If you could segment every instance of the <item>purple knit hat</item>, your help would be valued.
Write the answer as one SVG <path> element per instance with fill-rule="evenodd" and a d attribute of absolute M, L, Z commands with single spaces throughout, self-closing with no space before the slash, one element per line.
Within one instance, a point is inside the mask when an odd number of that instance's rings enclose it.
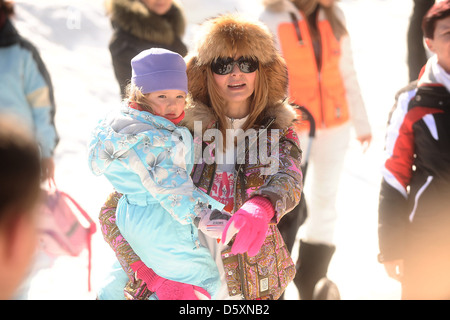
<path fill-rule="evenodd" d="M 140 87 L 143 94 L 145 94 L 157 91 L 174 89 L 183 91 L 187 94 L 188 92 L 187 85 L 186 64 L 182 56 L 177 53 L 161 48 L 152 48 L 141 52 L 131 60 L 132 72 L 131 82 L 138 87 Z"/>

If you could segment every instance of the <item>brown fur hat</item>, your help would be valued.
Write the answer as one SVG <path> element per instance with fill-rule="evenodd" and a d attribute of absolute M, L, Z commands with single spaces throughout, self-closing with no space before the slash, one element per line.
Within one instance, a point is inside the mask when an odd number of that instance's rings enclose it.
<path fill-rule="evenodd" d="M 193 99 L 208 105 L 208 98 L 206 80 L 206 70 L 215 59 L 221 57 L 232 57 L 237 53 L 243 56 L 255 58 L 259 61 L 259 68 L 260 72 L 264 73 L 268 83 L 269 106 L 278 104 L 286 97 L 288 84 L 287 72 L 287 68 L 284 60 L 275 47 L 273 41 L 272 34 L 263 23 L 249 19 L 241 15 L 236 14 L 227 14 L 208 20 L 202 25 L 202 29 L 199 35 L 197 47 L 194 53 L 187 57 L 187 69 L 189 90 Z"/>

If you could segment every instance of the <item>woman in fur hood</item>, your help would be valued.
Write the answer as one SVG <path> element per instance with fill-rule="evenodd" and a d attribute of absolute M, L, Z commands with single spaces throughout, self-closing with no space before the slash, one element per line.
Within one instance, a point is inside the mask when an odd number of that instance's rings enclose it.
<path fill-rule="evenodd" d="M 121 93 L 124 98 L 125 90 L 131 78 L 131 67 L 130 62 L 132 58 L 142 51 L 154 47 L 158 47 L 170 50 L 178 53 L 184 57 L 187 53 L 187 48 L 182 40 L 185 30 L 186 21 L 181 8 L 175 1 L 169 0 L 160 1 L 150 0 L 106 0 L 106 8 L 107 12 L 110 17 L 113 29 L 113 34 L 109 44 L 115 75 L 120 87 Z"/>
<path fill-rule="evenodd" d="M 270 32 L 259 22 L 247 20 L 237 15 L 224 15 L 204 23 L 197 49 L 187 60 L 188 87 L 190 92 L 185 118 L 180 124 L 189 128 L 194 135 L 196 161 L 191 175 L 197 187 L 225 205 L 225 209 L 232 214 L 219 243 L 199 234 L 201 245 L 208 248 L 216 262 L 222 279 L 222 289 L 213 299 L 278 299 L 295 274 L 295 267 L 276 225 L 281 218 L 299 203 L 302 188 L 301 157 L 302 152 L 293 125 L 297 114 L 286 101 L 287 81 L 286 64 L 274 46 Z M 127 297 L 137 299 L 147 298 L 151 294 L 133 272 L 129 272 L 129 265 L 139 259 L 122 237 L 115 224 L 115 209 L 119 194 L 112 194 L 101 210 L 100 220 L 106 241 L 110 244 L 131 280 L 123 283 Z M 256 264 L 265 266 L 255 273 L 251 266 Z"/>

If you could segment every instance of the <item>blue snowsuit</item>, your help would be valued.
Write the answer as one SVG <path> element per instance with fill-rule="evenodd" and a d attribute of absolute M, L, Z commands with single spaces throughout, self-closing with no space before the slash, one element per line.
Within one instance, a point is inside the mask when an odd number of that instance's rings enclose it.
<path fill-rule="evenodd" d="M 196 188 L 189 176 L 194 164 L 193 143 L 192 136 L 187 128 L 177 126 L 167 119 L 134 109 L 124 104 L 119 112 L 113 113 L 100 122 L 93 132 L 89 147 L 89 164 L 93 173 L 97 175 L 104 174 L 109 180 L 117 191 L 123 194 L 119 202 L 116 213 L 117 225 L 121 233 L 144 263 L 162 277 L 179 282 L 192 284 L 206 289 L 213 298 L 220 285 L 218 269 L 207 248 L 201 246 L 198 237 L 198 230 L 193 224 L 193 219 L 206 206 L 211 205 L 213 209 L 223 209 L 223 205 Z M 128 279 L 124 274 L 111 275 L 124 285 Z"/>

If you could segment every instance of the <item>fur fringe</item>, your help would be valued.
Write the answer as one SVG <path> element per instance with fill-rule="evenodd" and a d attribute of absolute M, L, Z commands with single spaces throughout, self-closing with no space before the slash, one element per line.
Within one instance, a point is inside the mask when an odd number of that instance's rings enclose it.
<path fill-rule="evenodd" d="M 120 26 L 121 28 L 137 37 L 145 40 L 169 45 L 173 43 L 176 36 L 182 37 L 185 31 L 186 23 L 181 7 L 174 1 L 171 9 L 163 16 L 158 15 L 148 10 L 146 6 L 139 1 L 133 0 L 105 0 L 106 13 L 110 16 L 112 22 Z"/>

